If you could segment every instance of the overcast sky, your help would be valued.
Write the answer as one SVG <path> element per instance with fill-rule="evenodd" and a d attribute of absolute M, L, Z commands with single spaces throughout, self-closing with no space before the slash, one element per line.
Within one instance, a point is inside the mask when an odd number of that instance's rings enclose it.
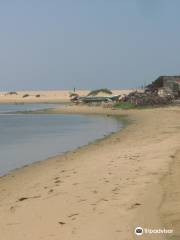
<path fill-rule="evenodd" d="M 101 87 L 116 88 L 122 88 L 137 87 L 153 80 L 160 75 L 171 75 L 180 74 L 180 0 L 81 0 L 32 0 L 28 1 L 20 0 L 0 0 L 0 90 L 45 89 L 71 89 L 74 87 L 82 89 L 93 89 Z"/>

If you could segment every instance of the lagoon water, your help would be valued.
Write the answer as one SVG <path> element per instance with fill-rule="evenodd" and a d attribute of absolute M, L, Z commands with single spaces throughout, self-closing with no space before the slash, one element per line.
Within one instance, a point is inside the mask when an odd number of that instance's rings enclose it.
<path fill-rule="evenodd" d="M 0 114 L 7 113 L 22 111 L 32 111 L 44 109 L 53 108 L 58 106 L 56 105 L 61 106 L 60 104 L 37 104 L 31 103 L 33 104 L 0 104 Z"/>
<path fill-rule="evenodd" d="M 55 105 L 47 104 L 28 104 L 20 105 L 0 104 L 0 175 L 6 174 L 9 171 L 40 160 L 46 159 L 49 157 L 69 151 L 93 141 L 93 140 L 101 138 L 106 135 L 116 131 L 122 127 L 122 124 L 119 119 L 113 117 L 76 115 L 52 114 L 18 114 L 17 111 L 25 111 L 55 107 Z"/>

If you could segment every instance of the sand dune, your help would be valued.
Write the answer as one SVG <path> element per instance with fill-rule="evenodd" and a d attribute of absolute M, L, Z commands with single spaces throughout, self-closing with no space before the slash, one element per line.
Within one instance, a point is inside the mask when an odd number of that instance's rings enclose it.
<path fill-rule="evenodd" d="M 169 187 L 162 186 L 162 179 L 169 172 L 169 168 L 174 160 L 174 156 L 179 148 L 180 138 L 180 125 L 179 120 L 180 108 L 174 107 L 143 110 L 133 110 L 125 111 L 104 109 L 99 107 L 66 107 L 55 111 L 63 113 L 89 113 L 112 114 L 127 116 L 131 124 L 119 132 L 105 139 L 66 154 L 12 172 L 0 180 L 0 234 L 2 239 L 11 240 L 60 240 L 120 240 L 139 239 L 134 236 L 134 228 L 138 226 L 160 228 L 168 225 L 167 216 L 162 208 L 165 194 Z M 140 239 L 164 239 L 163 236 L 157 235 L 153 236 L 145 235 Z M 168 199 L 168 209 L 174 208 Z"/>
<path fill-rule="evenodd" d="M 51 102 L 68 102 L 69 100 L 69 95 L 70 91 L 66 90 L 59 90 L 54 91 L 24 91 L 10 92 L 0 92 L 0 103 L 23 103 L 46 102 L 50 103 Z M 126 94 L 132 91 L 132 89 L 128 89 L 130 90 L 112 90 L 113 92 L 113 94 L 117 95 Z M 81 96 L 85 96 L 91 91 L 87 90 L 77 90 L 76 93 L 77 93 Z"/>

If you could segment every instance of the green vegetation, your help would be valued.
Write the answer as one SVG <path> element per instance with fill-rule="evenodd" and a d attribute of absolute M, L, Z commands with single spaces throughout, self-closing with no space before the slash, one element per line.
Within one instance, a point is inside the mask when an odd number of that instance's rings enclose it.
<path fill-rule="evenodd" d="M 16 92 L 8 92 L 7 95 L 18 95 L 18 93 Z"/>
<path fill-rule="evenodd" d="M 23 98 L 29 97 L 29 94 L 25 94 L 24 96 L 23 94 Z"/>
<path fill-rule="evenodd" d="M 93 96 L 97 96 L 96 95 L 101 92 L 104 93 L 112 95 L 110 94 L 112 94 L 111 90 L 104 88 L 106 89 L 99 89 L 91 91 L 87 96 L 91 96 L 89 95 Z"/>
<path fill-rule="evenodd" d="M 116 103 L 114 106 L 115 108 L 128 109 L 132 109 L 137 108 L 137 105 L 134 104 L 129 102 L 118 102 L 120 103 Z"/>
<path fill-rule="evenodd" d="M 158 108 L 159 106 L 163 107 L 165 105 L 137 105 L 130 102 L 120 102 L 113 105 L 114 108 L 127 109 L 147 109 Z"/>

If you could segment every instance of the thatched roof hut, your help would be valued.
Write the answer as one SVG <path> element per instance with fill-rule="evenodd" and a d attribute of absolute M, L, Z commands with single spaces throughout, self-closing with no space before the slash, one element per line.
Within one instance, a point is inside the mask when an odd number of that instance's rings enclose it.
<path fill-rule="evenodd" d="M 104 88 L 106 89 L 99 89 L 91 91 L 87 96 L 95 96 L 102 97 L 112 95 L 112 91 L 108 89 Z"/>

